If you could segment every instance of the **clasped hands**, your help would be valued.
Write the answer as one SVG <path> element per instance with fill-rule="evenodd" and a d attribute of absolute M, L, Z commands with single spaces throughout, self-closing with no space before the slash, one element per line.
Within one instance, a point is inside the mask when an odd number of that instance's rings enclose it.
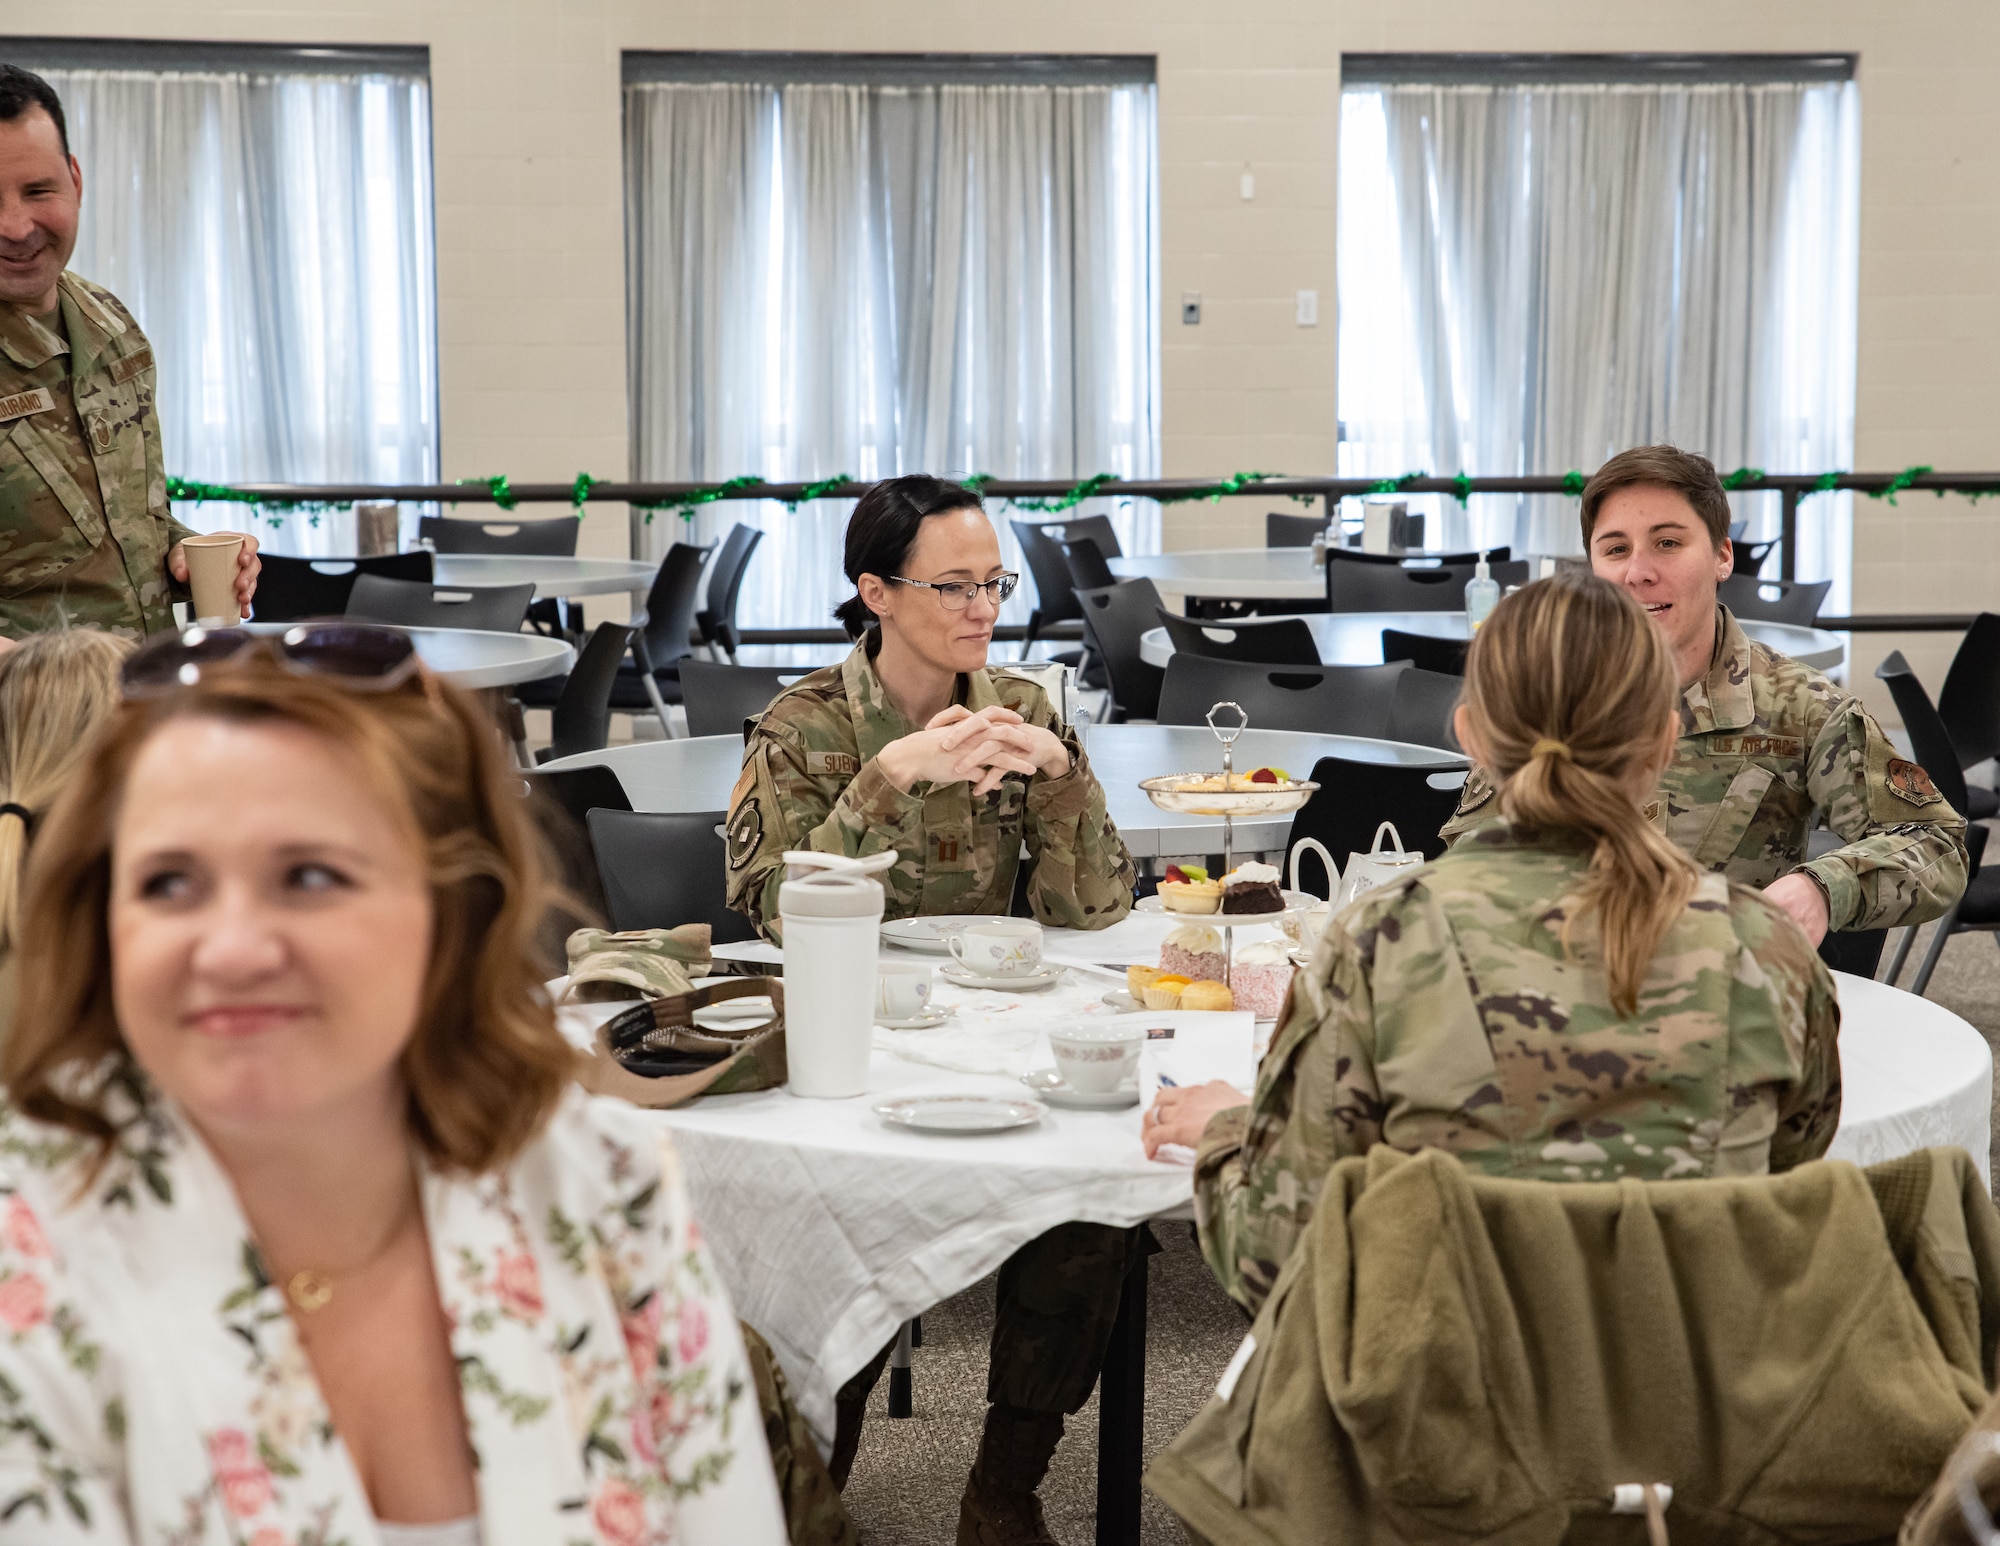
<path fill-rule="evenodd" d="M 884 746 L 877 758 L 892 783 L 906 794 L 919 779 L 935 783 L 971 782 L 975 798 L 995 789 L 1009 773 L 1061 777 L 1070 770 L 1070 756 L 1062 741 L 1049 730 L 1027 724 L 1018 713 L 996 704 L 975 712 L 954 704 L 934 716 L 923 729 Z"/>

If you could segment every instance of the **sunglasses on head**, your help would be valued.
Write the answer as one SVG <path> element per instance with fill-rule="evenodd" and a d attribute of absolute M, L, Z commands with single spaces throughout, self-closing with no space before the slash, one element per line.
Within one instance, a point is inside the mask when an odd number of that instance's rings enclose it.
<path fill-rule="evenodd" d="M 397 630 L 374 625 L 334 621 L 298 624 L 277 633 L 258 633 L 242 627 L 190 628 L 177 633 L 156 635 L 129 657 L 120 673 L 123 695 L 134 699 L 160 696 L 196 686 L 210 672 L 235 668 L 255 653 L 266 654 L 285 670 L 300 676 L 332 681 L 356 691 L 389 691 L 415 676 L 422 666 L 410 636 Z"/>

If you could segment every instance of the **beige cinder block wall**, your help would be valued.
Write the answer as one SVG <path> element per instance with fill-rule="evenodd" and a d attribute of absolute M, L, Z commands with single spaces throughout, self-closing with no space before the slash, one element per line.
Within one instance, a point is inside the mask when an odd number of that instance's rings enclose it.
<path fill-rule="evenodd" d="M 1993 426 L 2000 422 L 2000 203 L 1999 8 L 1950 0 L 1686 0 L 1671 8 L 1622 0 L 1240 0 L 1227 6 L 1181 0 L 1018 0 L 1003 8 L 957 0 L 741 0 L 727 7 L 643 0 L 260 0 L 10 0 L 0 27 L 10 33 L 262 41 L 424 43 L 431 49 L 438 214 L 443 467 L 447 478 L 503 471 L 520 481 L 626 468 L 618 56 L 626 47 L 1154 53 L 1159 58 L 1164 470 L 1170 475 L 1329 470 L 1335 465 L 1334 203 L 1341 51 L 1858 51 L 1864 131 L 1857 466 L 2000 467 Z M 2000 506 L 1905 497 L 1899 510 L 1862 502 L 1855 521 L 1856 610 L 1977 610 L 2000 581 Z M 1259 542 L 1263 500 L 1172 508 L 1165 527 L 1170 547 Z M 1935 688 L 1954 639 L 1863 635 L 1856 652 L 1859 682 L 1888 648 L 1902 644 Z M 584 527 L 588 551 L 623 552 L 623 511 L 595 509 Z M 1293 292 L 1320 292 L 1321 325 L 1295 326 Z M 1180 325 L 1179 296 L 1202 293 L 1202 325 Z M 1242 170 L 1257 174 L 1254 200 L 1239 197 Z"/>

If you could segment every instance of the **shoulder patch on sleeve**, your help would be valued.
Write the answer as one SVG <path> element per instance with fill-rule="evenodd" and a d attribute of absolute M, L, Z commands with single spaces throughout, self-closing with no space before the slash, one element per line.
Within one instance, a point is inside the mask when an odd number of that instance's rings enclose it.
<path fill-rule="evenodd" d="M 1474 766 L 1467 777 L 1454 815 L 1465 815 L 1485 805 L 1494 795 L 1496 788 L 1480 768 Z"/>
<path fill-rule="evenodd" d="M 729 866 L 732 871 L 742 869 L 757 852 L 763 837 L 763 822 L 758 798 L 754 794 L 745 798 L 729 821 L 725 830 Z"/>
<path fill-rule="evenodd" d="M 1924 768 L 1915 762 L 1900 758 L 1890 758 L 1885 766 L 1886 782 L 1889 792 L 1911 805 L 1925 806 L 1942 800 L 1942 796 Z"/>

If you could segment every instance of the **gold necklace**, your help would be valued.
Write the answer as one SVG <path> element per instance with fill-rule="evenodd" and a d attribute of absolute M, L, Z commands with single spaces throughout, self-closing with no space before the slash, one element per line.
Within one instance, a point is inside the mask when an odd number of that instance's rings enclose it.
<path fill-rule="evenodd" d="M 413 1211 L 409 1204 L 411 1194 L 406 1194 L 405 1204 L 382 1242 L 358 1263 L 335 1272 L 312 1268 L 304 1268 L 292 1274 L 285 1282 L 285 1293 L 291 1304 L 303 1314 L 311 1315 L 325 1308 L 334 1299 L 336 1278 L 354 1276 L 374 1265 L 393 1247 L 403 1231 Z"/>

